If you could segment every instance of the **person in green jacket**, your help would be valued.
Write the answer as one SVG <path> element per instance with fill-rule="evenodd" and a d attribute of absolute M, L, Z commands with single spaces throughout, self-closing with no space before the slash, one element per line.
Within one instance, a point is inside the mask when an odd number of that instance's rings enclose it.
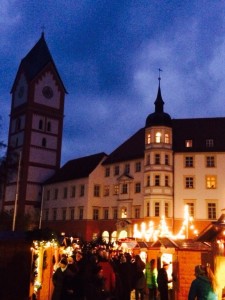
<path fill-rule="evenodd" d="M 193 280 L 190 287 L 188 298 L 188 300 L 217 300 L 218 298 L 216 292 L 216 280 L 214 275 L 209 265 L 205 266 L 201 265 L 197 265 L 195 268 L 195 273 L 196 279 Z"/>
<path fill-rule="evenodd" d="M 156 300 L 157 298 L 157 278 L 158 272 L 156 266 L 156 261 L 155 259 L 151 259 L 151 261 L 147 263 L 146 264 L 146 268 L 145 272 L 146 282 L 149 292 L 149 300 Z"/>

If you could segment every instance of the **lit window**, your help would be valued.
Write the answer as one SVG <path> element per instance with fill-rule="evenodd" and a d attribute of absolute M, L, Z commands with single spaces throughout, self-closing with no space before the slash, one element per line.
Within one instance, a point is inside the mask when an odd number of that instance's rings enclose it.
<path fill-rule="evenodd" d="M 109 177 L 110 175 L 110 167 L 106 167 L 108 168 L 105 168 L 105 177 Z"/>
<path fill-rule="evenodd" d="M 155 208 L 154 206 L 155 212 L 155 217 L 158 217 L 160 214 L 160 203 L 159 202 L 155 202 Z"/>
<path fill-rule="evenodd" d="M 214 147 L 214 140 L 212 139 L 206 139 L 206 146 L 207 148 L 211 148 Z"/>
<path fill-rule="evenodd" d="M 99 210 L 97 209 L 93 209 L 93 220 L 98 220 L 99 218 Z"/>
<path fill-rule="evenodd" d="M 191 203 L 186 203 L 187 206 L 188 204 L 188 210 L 189 216 L 194 217 L 194 203 L 190 202 Z"/>
<path fill-rule="evenodd" d="M 216 203 L 208 203 L 208 219 L 216 219 Z"/>
<path fill-rule="evenodd" d="M 216 176 L 210 175 L 211 176 L 206 176 L 206 188 L 209 189 L 215 189 L 216 187 Z"/>
<path fill-rule="evenodd" d="M 160 154 L 155 154 L 155 164 L 158 165 L 160 164 Z"/>
<path fill-rule="evenodd" d="M 165 143 L 168 144 L 169 144 L 169 134 L 167 132 L 165 135 Z"/>
<path fill-rule="evenodd" d="M 161 133 L 159 132 L 157 132 L 155 136 L 156 143 L 160 143 L 161 141 Z"/>
<path fill-rule="evenodd" d="M 147 134 L 147 144 L 150 144 L 151 142 L 151 134 Z"/>
<path fill-rule="evenodd" d="M 155 175 L 155 186 L 160 186 L 160 175 Z"/>
<path fill-rule="evenodd" d="M 185 147 L 188 148 L 189 148 L 193 146 L 192 143 L 193 145 L 192 141 L 193 140 L 185 140 Z"/>
<path fill-rule="evenodd" d="M 100 197 L 100 185 L 94 185 L 94 197 Z"/>
<path fill-rule="evenodd" d="M 165 204 L 165 217 L 169 217 L 169 204 L 167 201 Z"/>
<path fill-rule="evenodd" d="M 115 185 L 114 186 L 114 195 L 118 195 L 119 193 L 119 185 L 117 184 Z"/>
<path fill-rule="evenodd" d="M 141 170 L 141 162 L 136 162 L 135 166 L 135 170 L 136 172 L 140 172 Z"/>
<path fill-rule="evenodd" d="M 110 187 L 111 186 L 107 185 L 105 186 L 104 187 L 104 196 L 109 196 L 110 191 Z"/>
<path fill-rule="evenodd" d="M 115 177 L 117 175 L 119 175 L 119 165 L 116 165 L 114 168 L 114 173 Z"/>
<path fill-rule="evenodd" d="M 206 159 L 206 167 L 215 167 L 215 157 L 213 156 L 207 156 Z"/>
<path fill-rule="evenodd" d="M 185 167 L 193 167 L 194 165 L 193 161 L 193 157 L 191 156 L 186 156 L 185 159 Z"/>
<path fill-rule="evenodd" d="M 135 186 L 135 193 L 140 193 L 141 191 L 141 183 L 136 183 Z"/>
<path fill-rule="evenodd" d="M 128 192 L 128 184 L 122 184 L 122 194 L 127 194 Z"/>
<path fill-rule="evenodd" d="M 127 218 L 127 209 L 126 208 L 122 208 L 121 213 L 121 218 Z"/>
<path fill-rule="evenodd" d="M 169 155 L 167 154 L 165 154 L 165 165 L 169 165 Z"/>
<path fill-rule="evenodd" d="M 185 177 L 185 188 L 191 189 L 194 188 L 194 178 L 192 177 Z"/>
<path fill-rule="evenodd" d="M 64 199 L 67 198 L 68 191 L 67 187 L 64 187 L 63 192 L 63 197 Z"/>

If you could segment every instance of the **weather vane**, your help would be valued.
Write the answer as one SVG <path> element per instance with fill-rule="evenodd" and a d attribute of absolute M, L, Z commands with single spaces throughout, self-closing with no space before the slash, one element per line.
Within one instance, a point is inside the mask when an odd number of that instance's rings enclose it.
<path fill-rule="evenodd" d="M 159 72 L 159 78 L 158 76 L 159 82 L 161 80 L 161 76 L 160 75 L 163 70 L 159 68 L 158 70 Z"/>

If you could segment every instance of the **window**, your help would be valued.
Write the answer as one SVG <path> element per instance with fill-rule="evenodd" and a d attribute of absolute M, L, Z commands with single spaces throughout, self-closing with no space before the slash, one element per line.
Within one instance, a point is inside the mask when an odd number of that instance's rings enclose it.
<path fill-rule="evenodd" d="M 149 153 L 146 157 L 146 165 L 150 165 L 150 155 Z"/>
<path fill-rule="evenodd" d="M 76 196 L 76 186 L 71 186 L 71 192 L 70 197 L 73 198 Z"/>
<path fill-rule="evenodd" d="M 211 148 L 214 147 L 214 140 L 212 139 L 206 139 L 206 146 L 207 148 Z"/>
<path fill-rule="evenodd" d="M 46 200 L 49 201 L 50 199 L 50 190 L 47 190 Z"/>
<path fill-rule="evenodd" d="M 215 189 L 216 187 L 216 176 L 210 175 L 208 176 L 206 176 L 206 188 L 209 189 Z"/>
<path fill-rule="evenodd" d="M 106 167 L 105 170 L 105 177 L 109 177 L 110 175 L 110 167 Z"/>
<path fill-rule="evenodd" d="M 74 220 L 75 213 L 75 209 L 74 208 L 70 208 L 70 220 Z"/>
<path fill-rule="evenodd" d="M 215 157 L 213 156 L 207 156 L 206 159 L 206 167 L 215 167 Z"/>
<path fill-rule="evenodd" d="M 98 220 L 99 218 L 99 209 L 95 209 L 97 208 L 93 209 L 93 220 Z"/>
<path fill-rule="evenodd" d="M 150 175 L 147 175 L 146 182 L 146 186 L 149 187 L 150 187 Z"/>
<path fill-rule="evenodd" d="M 53 209 L 53 221 L 56 221 L 57 219 L 57 209 Z"/>
<path fill-rule="evenodd" d="M 169 217 L 169 203 L 167 202 L 165 202 L 165 217 Z"/>
<path fill-rule="evenodd" d="M 149 217 L 150 217 L 150 204 L 151 203 L 147 202 L 146 212 L 146 216 Z"/>
<path fill-rule="evenodd" d="M 80 197 L 84 196 L 85 191 L 85 187 L 82 183 L 82 185 L 80 185 Z"/>
<path fill-rule="evenodd" d="M 185 177 L 185 188 L 190 188 L 190 189 L 194 188 L 194 178 L 192 177 Z"/>
<path fill-rule="evenodd" d="M 186 156 L 185 159 L 185 167 L 193 167 L 194 165 L 193 161 L 193 157 L 191 156 Z"/>
<path fill-rule="evenodd" d="M 48 221 L 49 219 L 49 210 L 47 208 L 45 211 L 45 220 Z"/>
<path fill-rule="evenodd" d="M 47 131 L 50 132 L 51 132 L 51 122 L 49 120 L 47 123 Z"/>
<path fill-rule="evenodd" d="M 84 213 L 83 207 L 80 207 L 79 210 L 79 217 L 78 215 L 79 219 L 79 220 L 83 220 L 83 211 Z"/>
<path fill-rule="evenodd" d="M 119 175 L 119 165 L 116 165 L 114 168 L 114 174 L 115 176 Z"/>
<path fill-rule="evenodd" d="M 193 145 L 192 140 L 185 140 L 185 147 L 187 148 L 191 148 Z"/>
<path fill-rule="evenodd" d="M 117 219 L 118 215 L 118 211 L 117 208 L 114 208 L 113 211 L 113 219 Z"/>
<path fill-rule="evenodd" d="M 140 193 L 141 191 L 141 183 L 139 182 L 135 184 L 135 193 Z"/>
<path fill-rule="evenodd" d="M 135 215 L 134 218 L 140 218 L 140 208 L 135 208 L 135 212 L 134 210 Z"/>
<path fill-rule="evenodd" d="M 150 144 L 151 142 L 151 134 L 147 134 L 147 144 Z"/>
<path fill-rule="evenodd" d="M 169 144 L 169 134 L 167 132 L 165 135 L 165 143 L 168 144 Z"/>
<path fill-rule="evenodd" d="M 107 220 L 109 219 L 109 209 L 107 208 L 108 209 L 104 209 L 104 219 Z"/>
<path fill-rule="evenodd" d="M 94 197 L 100 197 L 100 185 L 94 185 Z"/>
<path fill-rule="evenodd" d="M 119 193 L 119 185 L 117 184 L 115 185 L 114 186 L 114 195 L 118 195 Z"/>
<path fill-rule="evenodd" d="M 130 164 L 125 164 L 125 168 L 124 172 L 125 174 L 129 174 L 130 172 Z"/>
<path fill-rule="evenodd" d="M 54 191 L 54 200 L 57 200 L 58 198 L 58 189 L 57 187 Z"/>
<path fill-rule="evenodd" d="M 169 176 L 167 175 L 165 175 L 165 186 L 168 187 L 169 187 Z"/>
<path fill-rule="evenodd" d="M 126 184 L 122 184 L 122 194 L 127 194 L 128 192 L 128 184 L 124 183 Z"/>
<path fill-rule="evenodd" d="M 121 210 L 121 218 L 127 218 L 127 208 L 125 207 L 124 206 Z"/>
<path fill-rule="evenodd" d="M 46 147 L 47 141 L 46 143 L 46 138 L 43 138 L 42 141 L 42 147 Z"/>
<path fill-rule="evenodd" d="M 160 175 L 155 175 L 155 186 L 160 186 Z"/>
<path fill-rule="evenodd" d="M 155 154 L 155 164 L 158 165 L 160 164 L 160 154 Z"/>
<path fill-rule="evenodd" d="M 104 196 L 109 196 L 110 192 L 110 187 L 111 186 L 107 185 L 105 186 L 104 187 Z"/>
<path fill-rule="evenodd" d="M 19 117 L 16 121 L 16 131 L 19 131 L 21 128 L 21 120 Z"/>
<path fill-rule="evenodd" d="M 154 206 L 155 213 L 155 217 L 159 217 L 160 213 L 160 203 L 159 202 L 155 202 L 155 208 Z"/>
<path fill-rule="evenodd" d="M 190 202 L 187 202 L 186 205 L 188 205 L 188 210 L 189 216 L 194 217 L 194 203 Z"/>
<path fill-rule="evenodd" d="M 65 221 L 66 219 L 66 208 L 63 208 L 62 211 L 62 220 Z"/>
<path fill-rule="evenodd" d="M 141 172 L 141 162 L 136 162 L 135 167 L 135 171 L 137 172 Z"/>
<path fill-rule="evenodd" d="M 63 192 L 63 197 L 64 199 L 67 198 L 68 191 L 67 187 L 64 187 Z"/>
<path fill-rule="evenodd" d="M 157 132 L 155 136 L 155 139 L 156 143 L 160 143 L 161 141 L 161 133 L 159 132 Z"/>
<path fill-rule="evenodd" d="M 43 120 L 39 120 L 39 125 L 38 126 L 39 130 L 42 130 L 43 128 Z"/>
<path fill-rule="evenodd" d="M 169 155 L 167 154 L 165 154 L 165 165 L 169 165 Z"/>
<path fill-rule="evenodd" d="M 208 219 L 216 219 L 216 203 L 208 203 Z"/>

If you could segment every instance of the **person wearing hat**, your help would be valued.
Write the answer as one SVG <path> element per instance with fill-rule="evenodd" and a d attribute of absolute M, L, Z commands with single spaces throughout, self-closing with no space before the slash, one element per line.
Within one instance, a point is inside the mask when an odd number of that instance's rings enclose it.
<path fill-rule="evenodd" d="M 160 294 L 160 300 L 167 300 L 169 299 L 168 292 L 168 283 L 172 282 L 173 280 L 168 278 L 168 274 L 167 272 L 169 267 L 169 263 L 165 261 L 163 261 L 163 267 L 159 269 L 157 279 L 158 286 L 158 290 Z"/>
<path fill-rule="evenodd" d="M 72 299 L 73 295 L 73 288 L 72 284 L 73 280 L 73 274 L 69 268 L 67 268 L 68 262 L 66 257 L 64 257 L 59 261 L 59 266 L 56 270 L 52 277 L 54 288 L 52 296 L 52 300 L 68 300 Z"/>
<path fill-rule="evenodd" d="M 193 280 L 191 284 L 188 296 L 188 300 L 196 300 L 194 299 L 201 300 L 217 300 L 218 298 L 216 292 L 217 286 L 215 277 L 209 265 L 203 266 L 205 265 L 197 265 L 195 268 L 195 273 L 196 279 Z"/>

